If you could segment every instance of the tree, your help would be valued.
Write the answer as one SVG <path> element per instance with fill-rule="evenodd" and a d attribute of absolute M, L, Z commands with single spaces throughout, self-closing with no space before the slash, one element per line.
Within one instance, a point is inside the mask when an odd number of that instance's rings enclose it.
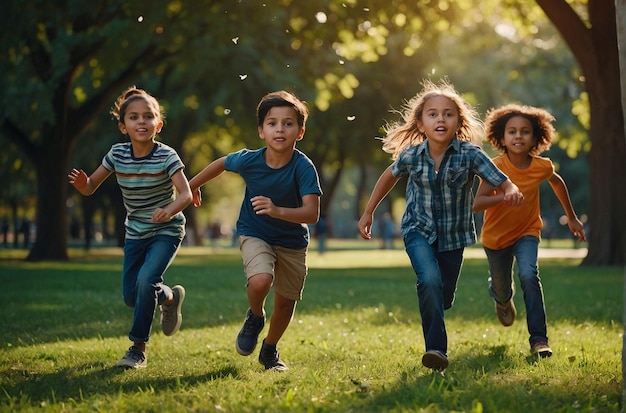
<path fill-rule="evenodd" d="M 618 44 L 619 56 L 620 78 L 620 84 L 621 98 L 622 102 L 626 102 L 626 0 L 615 0 L 616 14 L 616 20 Z M 626 405 L 626 335 L 623 335 L 622 362 L 622 399 L 621 404 L 623 410 Z M 624 129 L 624 135 L 626 138 L 626 105 L 623 105 L 622 110 L 623 119 L 625 120 Z M 623 315 L 624 331 L 626 331 L 626 300 L 623 305 L 624 310 Z M 626 297 L 626 267 L 625 267 L 623 292 L 623 296 Z"/>
<path fill-rule="evenodd" d="M 581 6 L 575 11 L 576 3 L 571 4 L 565 0 L 535 0 L 559 31 L 579 63 L 585 78 L 586 90 L 589 96 L 590 118 L 590 137 L 592 144 L 589 156 L 591 199 L 589 215 L 589 252 L 582 265 L 624 265 L 626 259 L 626 193 L 622 179 L 626 174 L 626 145 L 621 90 L 615 86 L 620 83 L 619 55 L 618 53 L 615 3 L 611 1 L 588 1 L 586 10 L 588 17 L 584 20 L 579 15 L 586 11 Z"/>

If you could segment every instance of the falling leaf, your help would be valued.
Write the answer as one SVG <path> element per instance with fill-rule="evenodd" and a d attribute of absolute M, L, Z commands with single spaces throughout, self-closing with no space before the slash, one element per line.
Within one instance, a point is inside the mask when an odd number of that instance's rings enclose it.
<path fill-rule="evenodd" d="M 350 116 L 348 116 L 347 119 L 348 121 L 352 121 L 355 120 L 356 116 L 352 115 Z"/>
<path fill-rule="evenodd" d="M 244 80 L 246 79 L 248 75 L 244 74 L 240 74 L 240 76 L 239 74 L 240 80 Z"/>

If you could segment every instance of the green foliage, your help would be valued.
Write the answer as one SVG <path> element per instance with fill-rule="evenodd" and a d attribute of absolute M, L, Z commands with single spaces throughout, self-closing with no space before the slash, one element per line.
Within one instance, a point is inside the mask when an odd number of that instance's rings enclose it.
<path fill-rule="evenodd" d="M 420 366 L 423 344 L 413 273 L 403 250 L 376 250 L 374 243 L 331 241 L 332 250 L 321 256 L 312 251 L 309 256 L 310 271 L 302 302 L 279 347 L 281 356 L 292 369 L 284 373 L 264 372 L 255 355 L 243 358 L 235 353 L 234 340 L 247 307 L 239 252 L 235 249 L 212 254 L 207 248 L 183 248 L 166 275 L 168 284 L 182 283 L 187 289 L 182 330 L 173 337 L 164 337 L 156 323 L 148 349 L 148 368 L 141 371 L 123 371 L 112 367 L 129 345 L 126 335 L 133 310 L 123 305 L 120 295 L 121 252 L 117 249 L 98 249 L 89 254 L 72 249 L 72 262 L 30 264 L 6 258 L 0 262 L 0 280 L 4 286 L 5 304 L 0 320 L 3 330 L 0 357 L 0 411 L 90 412 L 94 411 L 313 412 L 517 412 L 540 411 L 568 412 L 619 411 L 622 269 L 617 267 L 583 268 L 572 258 L 542 259 L 540 263 L 554 357 L 540 361 L 530 358 L 521 292 L 516 297 L 519 318 L 511 328 L 500 327 L 486 289 L 487 270 L 485 260 L 474 258 L 480 250 L 468 249 L 454 307 L 446 315 L 450 345 L 450 366 L 444 374 L 433 374 Z M 272 313 L 271 299 L 266 310 Z"/>

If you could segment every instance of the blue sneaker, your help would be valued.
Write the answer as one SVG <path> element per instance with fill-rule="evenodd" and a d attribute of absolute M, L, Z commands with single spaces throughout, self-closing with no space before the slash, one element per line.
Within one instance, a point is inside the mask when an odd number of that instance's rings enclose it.
<path fill-rule="evenodd" d="M 253 352 L 257 344 L 259 335 L 264 327 L 265 321 L 265 316 L 261 317 L 255 316 L 250 308 L 249 308 L 247 312 L 246 318 L 242 327 L 238 334 L 236 342 L 236 350 L 240 355 L 247 356 Z"/>

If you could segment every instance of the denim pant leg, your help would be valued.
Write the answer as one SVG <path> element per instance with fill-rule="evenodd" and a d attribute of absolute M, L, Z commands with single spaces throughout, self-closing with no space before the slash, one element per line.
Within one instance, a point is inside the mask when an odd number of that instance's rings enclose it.
<path fill-rule="evenodd" d="M 181 241 L 175 237 L 161 235 L 146 239 L 125 239 L 123 276 L 122 285 L 124 302 L 129 306 L 134 308 L 133 322 L 129 335 L 129 339 L 134 342 L 147 342 L 149 339 L 151 327 L 157 305 L 172 297 L 172 290 L 163 283 L 163 276 L 178 251 Z"/>
<path fill-rule="evenodd" d="M 462 261 L 462 249 L 446 253 L 438 253 L 436 247 L 429 244 L 427 239 L 417 233 L 413 232 L 406 235 L 405 240 L 405 248 L 417 277 L 416 286 L 422 323 L 422 327 L 425 340 L 426 351 L 437 350 L 447 355 L 447 336 L 444 318 L 444 309 L 448 309 L 452 304 Z"/>
<path fill-rule="evenodd" d="M 528 330 L 530 335 L 529 342 L 532 343 L 536 341 L 547 341 L 547 323 L 543 291 L 538 269 L 538 253 L 539 239 L 533 236 L 523 236 L 513 246 L 513 254 L 516 258 L 520 283 L 520 287 L 523 293 L 526 310 Z"/>
<path fill-rule="evenodd" d="M 488 259 L 489 275 L 488 281 L 489 293 L 494 300 L 501 304 L 505 304 L 512 299 L 514 294 L 513 265 L 513 246 L 502 249 L 494 250 L 485 247 L 484 250 Z"/>

